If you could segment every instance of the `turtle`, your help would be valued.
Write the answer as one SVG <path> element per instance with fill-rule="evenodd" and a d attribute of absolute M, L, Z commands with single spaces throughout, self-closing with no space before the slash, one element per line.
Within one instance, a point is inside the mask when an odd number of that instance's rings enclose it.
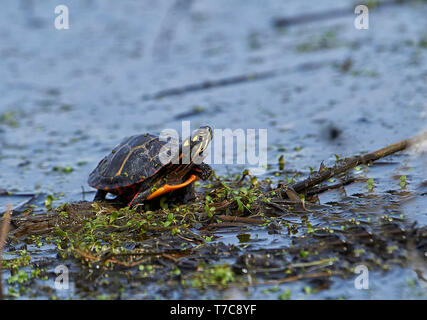
<path fill-rule="evenodd" d="M 175 190 L 180 190 L 179 195 L 186 199 L 192 197 L 191 192 L 195 192 L 193 182 L 200 179 L 207 180 L 212 173 L 212 169 L 209 165 L 202 162 L 205 157 L 204 152 L 212 139 L 212 129 L 208 126 L 202 126 L 180 144 L 175 140 L 164 141 L 157 136 L 148 133 L 127 137 L 99 162 L 97 166 L 89 175 L 88 184 L 97 189 L 94 201 L 100 201 L 105 200 L 107 193 L 118 196 L 115 198 L 126 202 L 130 208 Z"/>

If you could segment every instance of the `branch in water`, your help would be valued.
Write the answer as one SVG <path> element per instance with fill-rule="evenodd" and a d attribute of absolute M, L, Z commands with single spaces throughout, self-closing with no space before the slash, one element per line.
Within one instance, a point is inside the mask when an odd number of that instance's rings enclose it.
<path fill-rule="evenodd" d="M 318 184 L 332 177 L 349 170 L 359 165 L 368 163 L 382 158 L 405 149 L 416 143 L 427 140 L 427 131 L 415 137 L 408 139 L 406 139 L 373 152 L 344 159 L 336 163 L 334 167 L 326 169 L 313 176 L 311 176 L 304 180 L 293 185 L 292 187 L 296 192 L 301 193 Z"/>

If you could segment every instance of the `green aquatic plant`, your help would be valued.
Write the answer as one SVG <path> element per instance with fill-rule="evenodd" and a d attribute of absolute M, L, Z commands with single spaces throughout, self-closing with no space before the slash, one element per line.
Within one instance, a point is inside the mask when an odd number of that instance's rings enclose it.
<path fill-rule="evenodd" d="M 373 178 L 369 178 L 367 182 L 367 188 L 369 192 L 372 192 L 374 188 L 374 180 Z"/>
<path fill-rule="evenodd" d="M 61 166 L 55 166 L 53 167 L 53 171 L 59 172 L 62 173 L 68 174 L 74 171 L 74 167 L 73 169 L 72 167 L 68 165 L 63 167 Z"/>
<path fill-rule="evenodd" d="M 290 300 L 291 298 L 291 289 L 287 288 L 284 292 L 280 293 L 278 297 L 279 300 Z"/>
<path fill-rule="evenodd" d="M 201 289 L 210 286 L 219 286 L 224 287 L 231 283 L 235 281 L 235 275 L 230 265 L 226 264 L 219 264 L 217 265 L 201 266 L 201 270 L 199 272 L 195 273 L 191 282 L 192 287 Z"/>
<path fill-rule="evenodd" d="M 405 175 L 401 175 L 403 176 L 400 176 L 400 182 L 399 184 L 402 189 L 405 189 L 407 184 L 407 180 L 406 182 L 407 179 Z"/>

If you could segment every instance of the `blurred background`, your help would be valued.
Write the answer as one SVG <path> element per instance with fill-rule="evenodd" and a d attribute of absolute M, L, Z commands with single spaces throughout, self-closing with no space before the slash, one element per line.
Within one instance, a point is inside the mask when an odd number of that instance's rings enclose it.
<path fill-rule="evenodd" d="M 191 121 L 192 130 L 203 124 L 222 129 L 268 129 L 268 163 L 276 170 L 278 158 L 285 155 L 285 168 L 306 174 L 323 161 L 334 161 L 337 154 L 343 157 L 374 150 L 417 134 L 427 128 L 427 6 L 425 1 L 370 1 L 369 30 L 355 29 L 355 1 L 201 0 L 122 1 L 90 0 L 56 1 L 4 0 L 0 13 L 0 189 L 14 192 L 55 194 L 58 203 L 92 198 L 94 194 L 88 194 L 87 177 L 98 161 L 126 136 L 147 132 L 157 133 L 166 128 L 181 129 L 182 120 Z M 398 177 L 403 174 L 408 176 L 408 189 L 419 193 L 426 176 L 426 162 L 415 153 L 401 158 L 388 168 Z M 426 200 L 424 195 L 404 208 L 418 223 L 427 224 Z M 379 193 L 399 184 L 378 168 L 368 176 L 375 179 Z M 55 8 L 65 4 L 69 11 L 69 30 L 55 29 Z M 241 172 L 244 166 L 213 165 L 218 174 Z M 0 205 L 21 200 L 3 196 Z M 384 287 L 384 296 L 390 297 L 389 287 Z"/>

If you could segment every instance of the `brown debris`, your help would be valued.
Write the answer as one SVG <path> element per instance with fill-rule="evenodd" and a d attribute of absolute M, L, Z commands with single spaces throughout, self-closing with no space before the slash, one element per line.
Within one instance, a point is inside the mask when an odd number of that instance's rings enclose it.
<path fill-rule="evenodd" d="M 12 206 L 8 205 L 7 209 L 2 219 L 2 223 L 0 231 L 0 300 L 3 300 L 2 279 L 2 255 L 6 242 L 8 235 L 10 223 L 11 214 L 12 210 L 11 211 Z"/>

